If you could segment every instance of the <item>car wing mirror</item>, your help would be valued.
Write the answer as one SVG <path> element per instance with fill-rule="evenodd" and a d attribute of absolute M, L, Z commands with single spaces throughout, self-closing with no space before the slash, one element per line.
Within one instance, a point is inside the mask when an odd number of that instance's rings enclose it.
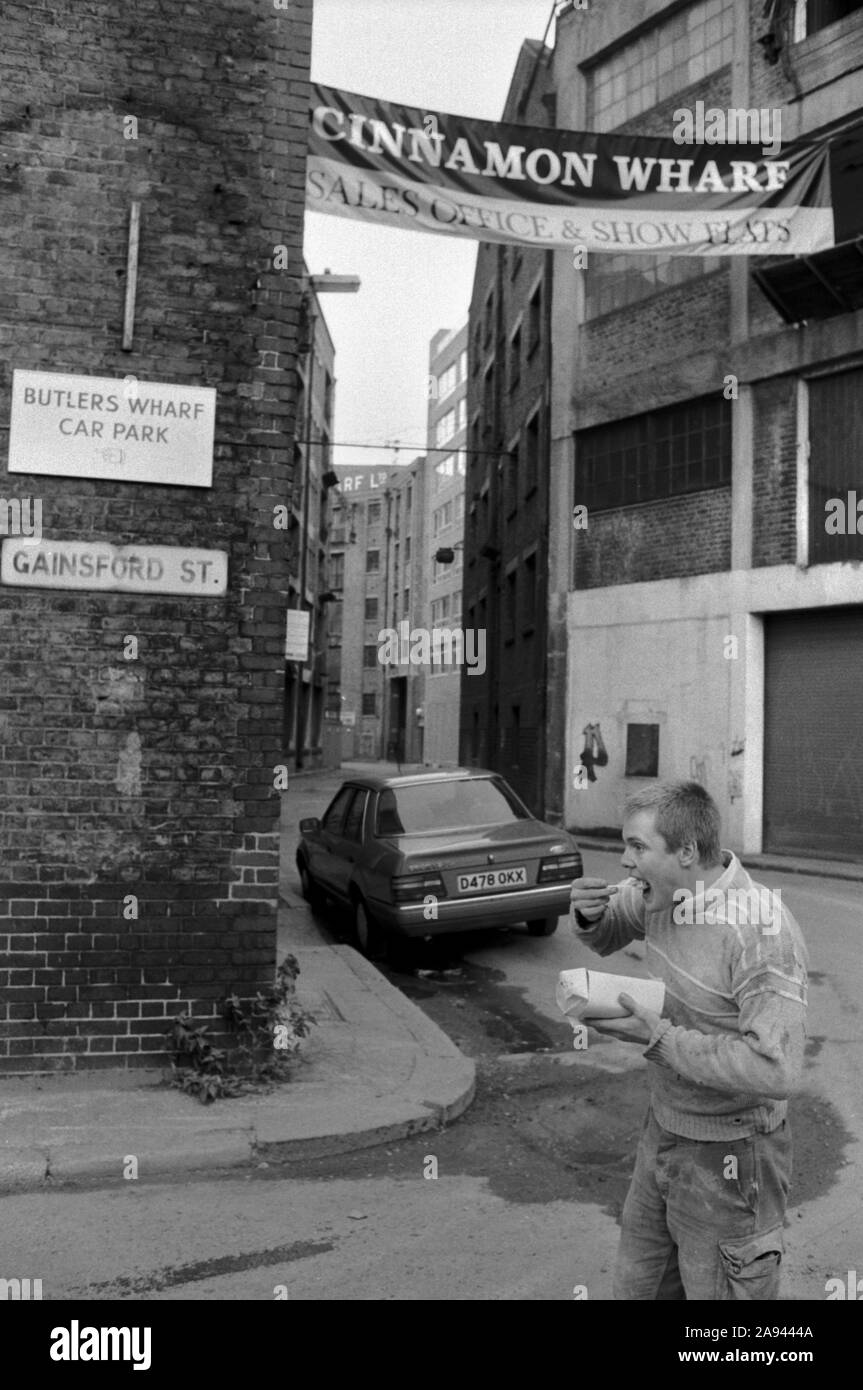
<path fill-rule="evenodd" d="M 319 818 L 313 817 L 302 819 L 299 823 L 299 829 L 302 834 L 308 834 L 321 830 L 321 822 Z"/>

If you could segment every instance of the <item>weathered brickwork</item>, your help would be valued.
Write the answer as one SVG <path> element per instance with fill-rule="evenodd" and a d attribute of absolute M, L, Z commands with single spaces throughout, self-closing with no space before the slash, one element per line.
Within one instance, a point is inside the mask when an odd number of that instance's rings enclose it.
<path fill-rule="evenodd" d="M 731 507 L 730 488 L 726 487 L 589 515 L 589 529 L 576 535 L 574 588 L 582 589 L 674 578 L 730 568 L 731 542 Z"/>
<path fill-rule="evenodd" d="M 273 773 L 282 758 L 283 640 L 289 562 L 272 510 L 290 494 L 311 22 L 311 0 L 293 0 L 285 11 L 255 0 L 212 0 L 204 7 L 167 1 L 5 0 L 0 65 L 0 241 L 4 270 L 0 304 L 0 477 L 4 495 L 41 497 L 44 538 L 195 546 L 228 552 L 228 593 L 214 599 L 0 588 L 0 743 L 3 761 L 0 812 L 0 1071 L 15 1072 L 160 1062 L 169 1017 L 186 1008 L 201 1020 L 218 1018 L 227 991 L 248 995 L 272 981 L 275 958 L 279 800 Z M 204 489 L 6 473 L 12 371 L 14 367 L 215 387 L 217 394 L 213 486 Z M 141 242 L 133 351 L 120 351 L 131 200 L 141 201 Z M 288 247 L 288 270 L 273 269 L 275 245 Z M 123 658 L 128 635 L 138 639 L 137 660 Z"/>
<path fill-rule="evenodd" d="M 796 532 L 795 517 L 797 481 L 796 444 L 796 378 L 790 376 L 758 383 L 754 389 L 753 494 L 753 567 L 794 563 L 796 556 Z"/>

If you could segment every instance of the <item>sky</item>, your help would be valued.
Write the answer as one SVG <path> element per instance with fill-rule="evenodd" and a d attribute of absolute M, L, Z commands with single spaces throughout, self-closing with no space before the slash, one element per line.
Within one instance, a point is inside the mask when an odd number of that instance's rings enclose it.
<path fill-rule="evenodd" d="M 414 447 L 394 455 L 392 448 L 337 447 L 332 458 L 337 466 L 407 464 L 425 449 L 429 341 L 440 328 L 457 329 L 467 318 L 478 243 L 472 240 L 400 230 L 307 211 L 305 219 L 305 258 L 311 272 L 359 275 L 362 284 L 357 294 L 323 294 L 320 304 L 336 348 L 335 440 L 380 446 L 393 439 Z M 398 103 L 489 120 L 499 120 L 522 41 L 543 38 L 553 0 L 314 0 L 311 80 Z"/>

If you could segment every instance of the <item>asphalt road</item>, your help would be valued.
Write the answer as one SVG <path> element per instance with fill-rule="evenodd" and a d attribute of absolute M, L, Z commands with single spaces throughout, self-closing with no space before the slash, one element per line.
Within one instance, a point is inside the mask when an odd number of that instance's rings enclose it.
<path fill-rule="evenodd" d="M 563 920 L 555 937 L 533 940 L 520 928 L 421 948 L 410 969 L 386 973 L 479 1063 L 478 1099 L 448 1130 L 348 1156 L 260 1168 L 242 1177 L 124 1182 L 2 1198 L 2 1260 L 7 1269 L 43 1279 L 45 1299 L 216 1300 L 569 1300 L 582 1285 L 591 1300 L 609 1298 L 617 1225 L 645 1103 L 644 1066 L 636 1047 L 593 1035 L 587 1053 L 575 1053 L 553 999 L 557 972 L 594 959 L 575 944 Z M 859 1009 L 860 981 L 858 885 L 796 876 L 764 875 L 803 924 L 812 952 L 813 988 L 805 1085 L 791 1107 L 796 1155 L 789 1219 L 784 1299 L 824 1299 L 826 1278 L 863 1268 L 863 1205 L 853 1154 L 859 1135 L 859 1075 L 863 1060 Z M 322 810 L 337 779 L 294 783 L 290 819 Z M 619 877 L 617 856 L 587 853 L 586 871 Z M 640 973 L 639 948 L 606 959 L 620 973 Z"/>

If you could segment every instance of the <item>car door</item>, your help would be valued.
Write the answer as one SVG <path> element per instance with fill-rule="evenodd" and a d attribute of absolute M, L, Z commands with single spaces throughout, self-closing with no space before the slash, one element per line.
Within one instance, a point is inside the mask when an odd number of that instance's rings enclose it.
<path fill-rule="evenodd" d="M 363 847 L 363 826 L 369 795 L 368 789 L 358 788 L 346 812 L 339 840 L 334 852 L 334 872 L 335 876 L 334 889 L 344 899 L 348 898 L 350 882 Z"/>
<path fill-rule="evenodd" d="M 312 851 L 311 872 L 316 881 L 329 891 L 338 892 L 339 869 L 338 852 L 346 813 L 354 797 L 356 788 L 350 784 L 341 788 L 322 817 L 320 830 L 315 843 L 309 845 Z"/>

